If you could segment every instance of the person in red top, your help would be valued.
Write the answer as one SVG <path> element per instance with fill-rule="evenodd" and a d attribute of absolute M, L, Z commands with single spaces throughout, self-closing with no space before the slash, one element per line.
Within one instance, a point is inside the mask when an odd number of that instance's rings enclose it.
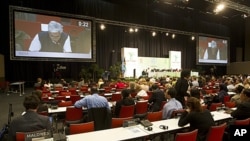
<path fill-rule="evenodd" d="M 124 89 L 126 86 L 126 84 L 119 79 L 118 78 L 116 85 L 116 89 Z"/>

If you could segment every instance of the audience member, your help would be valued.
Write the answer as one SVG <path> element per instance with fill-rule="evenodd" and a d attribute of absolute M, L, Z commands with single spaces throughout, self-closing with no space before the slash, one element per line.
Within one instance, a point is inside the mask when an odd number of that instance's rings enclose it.
<path fill-rule="evenodd" d="M 219 85 L 219 93 L 218 91 L 217 95 L 214 96 L 212 102 L 216 103 L 220 102 L 224 103 L 224 96 L 228 96 L 228 90 L 226 85 L 222 83 L 222 84 Z"/>
<path fill-rule="evenodd" d="M 168 100 L 168 101 L 164 106 L 162 112 L 163 112 L 162 119 L 167 119 L 171 118 L 172 113 L 174 110 L 178 110 L 183 108 L 181 103 L 177 100 L 175 99 L 176 95 L 177 92 L 176 92 L 175 88 L 169 88 L 169 89 L 165 91 L 165 95 Z"/>
<path fill-rule="evenodd" d="M 128 89 L 123 89 L 121 92 L 122 96 L 122 100 L 116 102 L 115 109 L 115 116 L 118 117 L 119 117 L 121 107 L 124 106 L 136 105 L 135 104 L 135 103 L 132 97 L 131 98 L 130 90 Z"/>
<path fill-rule="evenodd" d="M 98 90 L 96 86 L 92 86 L 91 89 L 91 95 L 88 95 L 81 99 L 75 102 L 74 106 L 78 108 L 85 107 L 89 109 L 94 108 L 106 107 L 106 108 L 110 110 L 110 107 L 108 102 L 106 98 L 102 96 L 101 97 L 98 93 Z"/>
<path fill-rule="evenodd" d="M 104 83 L 103 79 L 101 78 L 100 77 L 97 83 L 99 89 L 103 87 L 102 86 Z"/>
<path fill-rule="evenodd" d="M 48 131 L 51 131 L 52 126 L 48 116 L 39 115 L 37 112 L 37 109 L 39 105 L 40 101 L 38 97 L 34 95 L 28 95 L 24 97 L 23 105 L 26 110 L 24 114 L 15 118 L 10 124 L 9 129 L 9 141 L 15 141 L 16 139 L 16 132 L 29 132 L 36 131 L 44 129 Z"/>
<path fill-rule="evenodd" d="M 32 92 L 32 96 L 33 95 L 38 97 L 40 101 L 38 106 L 37 109 L 38 114 L 40 112 L 44 112 L 44 111 L 48 112 L 48 105 L 46 103 L 42 103 L 42 91 L 40 90 L 36 90 Z"/>
<path fill-rule="evenodd" d="M 197 88 L 192 88 L 190 91 L 190 96 L 193 97 L 194 97 L 200 100 L 200 104 L 203 105 L 205 104 L 203 99 L 201 97 L 201 91 Z"/>
<path fill-rule="evenodd" d="M 190 97 L 187 101 L 187 108 L 186 110 L 181 116 L 178 123 L 179 126 L 184 126 L 188 124 L 190 124 L 190 130 L 198 129 L 197 141 L 204 141 L 209 130 L 211 126 L 214 126 L 215 124 L 213 117 L 209 110 L 205 109 L 202 109 L 199 99 L 198 99 L 194 97 Z"/>
<path fill-rule="evenodd" d="M 241 101 L 240 97 L 241 93 L 244 88 L 244 86 L 240 85 L 238 85 L 235 90 L 235 94 L 236 93 L 233 97 L 231 97 L 230 101 L 233 102 L 235 102 L 236 106 L 241 103 Z"/>
<path fill-rule="evenodd" d="M 141 88 L 142 87 L 138 84 L 137 83 L 135 90 L 136 88 L 136 93 L 137 93 L 135 97 L 139 99 L 143 97 L 148 96 L 147 92 Z"/>
<path fill-rule="evenodd" d="M 79 90 L 83 85 L 84 87 L 85 83 L 84 78 L 80 78 L 80 81 L 78 82 L 78 86 Z"/>
<path fill-rule="evenodd" d="M 161 107 L 162 101 L 166 101 L 166 99 L 163 91 L 159 89 L 158 85 L 157 84 L 153 84 L 151 88 L 152 88 L 152 95 L 148 102 L 149 102 L 150 106 L 149 111 L 153 112 L 160 111 L 161 109 Z"/>
<path fill-rule="evenodd" d="M 116 85 L 116 89 L 124 89 L 126 86 L 127 85 L 123 82 L 121 81 L 123 80 L 118 79 Z"/>
<path fill-rule="evenodd" d="M 240 93 L 240 97 L 241 103 L 239 103 L 236 110 L 231 112 L 231 116 L 239 120 L 246 119 L 246 118 L 250 118 L 250 89 L 248 88 L 246 89 L 242 89 L 244 90 Z"/>
<path fill-rule="evenodd" d="M 177 81 L 175 85 L 175 90 L 176 88 L 177 94 L 176 99 L 181 102 L 184 108 L 185 108 L 185 98 L 183 97 L 189 96 L 188 91 L 187 93 L 189 86 L 189 82 L 188 82 L 190 75 L 190 71 L 188 70 L 184 70 L 182 71 L 181 72 L 181 76 Z"/>

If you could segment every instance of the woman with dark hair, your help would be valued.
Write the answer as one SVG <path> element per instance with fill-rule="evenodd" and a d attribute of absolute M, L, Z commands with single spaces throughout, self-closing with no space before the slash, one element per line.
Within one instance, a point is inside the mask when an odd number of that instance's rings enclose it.
<path fill-rule="evenodd" d="M 188 124 L 190 124 L 190 131 L 195 130 L 193 129 L 198 129 L 197 141 L 204 141 L 208 132 L 210 128 L 210 127 L 215 125 L 214 119 L 213 119 L 212 115 L 208 109 L 202 109 L 199 99 L 198 99 L 194 97 L 190 97 L 187 101 L 187 107 L 186 111 L 182 114 L 178 122 L 178 126 L 184 126 Z"/>
<path fill-rule="evenodd" d="M 135 103 L 132 97 L 131 98 L 130 90 L 128 89 L 123 89 L 121 93 L 122 95 L 122 100 L 121 100 L 116 103 L 115 110 L 115 116 L 118 117 L 120 112 L 121 106 L 124 106 L 122 105 L 126 106 L 135 105 Z"/>
<path fill-rule="evenodd" d="M 233 102 L 235 102 L 236 106 L 241 103 L 240 95 L 242 91 L 244 88 L 244 86 L 240 85 L 238 85 L 235 90 L 236 94 L 232 97 L 231 97 L 230 101 Z"/>
<path fill-rule="evenodd" d="M 220 84 L 219 87 L 219 91 L 215 97 L 214 95 L 213 102 L 215 103 L 219 103 L 220 102 L 224 103 L 224 96 L 228 96 L 228 90 L 226 85 L 224 84 Z"/>

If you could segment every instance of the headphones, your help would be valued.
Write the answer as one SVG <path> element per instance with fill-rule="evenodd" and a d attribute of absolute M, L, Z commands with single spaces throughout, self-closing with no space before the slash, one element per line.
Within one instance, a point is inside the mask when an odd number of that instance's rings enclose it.
<path fill-rule="evenodd" d="M 168 126 L 164 125 L 160 125 L 159 128 L 165 130 L 169 129 L 168 128 Z"/>
<path fill-rule="evenodd" d="M 149 126 L 147 127 L 145 127 L 143 128 L 149 131 L 152 131 L 153 129 L 153 127 Z"/>

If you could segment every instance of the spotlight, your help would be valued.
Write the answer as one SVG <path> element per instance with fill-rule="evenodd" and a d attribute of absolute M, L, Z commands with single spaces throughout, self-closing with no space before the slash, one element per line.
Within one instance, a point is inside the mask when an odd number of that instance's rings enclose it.
<path fill-rule="evenodd" d="M 195 37 L 193 36 L 192 35 L 191 40 L 195 40 Z"/>
<path fill-rule="evenodd" d="M 137 32 L 138 32 L 138 28 L 135 28 L 134 31 Z"/>
<path fill-rule="evenodd" d="M 131 33 L 135 31 L 134 30 L 133 28 L 129 28 L 129 32 Z"/>
<path fill-rule="evenodd" d="M 172 39 L 176 38 L 175 37 L 175 34 L 172 34 Z"/>
<path fill-rule="evenodd" d="M 100 27 L 101 30 L 104 30 L 106 28 L 104 24 L 101 24 Z"/>
<path fill-rule="evenodd" d="M 156 36 L 156 32 L 152 32 L 152 35 L 153 37 Z"/>
<path fill-rule="evenodd" d="M 169 33 L 166 33 L 166 36 L 169 36 Z"/>
<path fill-rule="evenodd" d="M 222 11 L 225 7 L 225 5 L 221 3 L 222 4 L 218 4 L 214 10 L 214 14 L 215 12 L 216 14 Z"/>

